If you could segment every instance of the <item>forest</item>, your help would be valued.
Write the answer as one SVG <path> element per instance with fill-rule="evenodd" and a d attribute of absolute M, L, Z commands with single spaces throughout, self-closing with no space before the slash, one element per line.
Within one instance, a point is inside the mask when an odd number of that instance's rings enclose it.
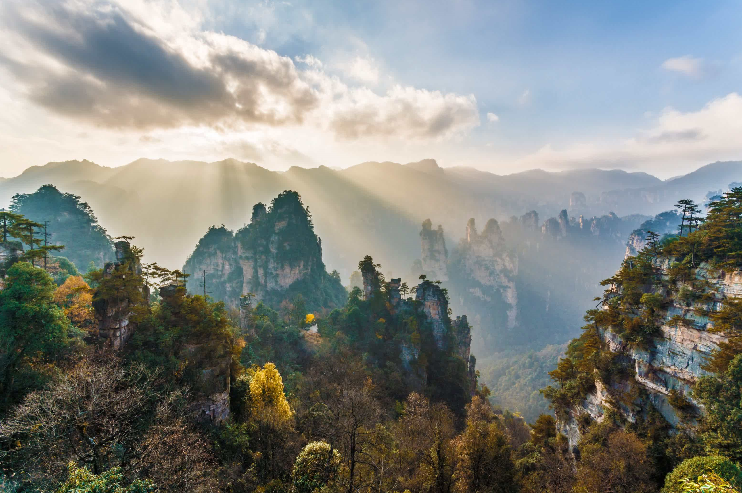
<path fill-rule="evenodd" d="M 319 306 L 330 297 L 291 289 L 283 300 L 274 292 L 264 300 L 246 292 L 235 307 L 214 300 L 206 290 L 190 289 L 196 276 L 143 261 L 143 251 L 132 237 L 109 238 L 89 208 L 74 195 L 65 198 L 78 232 L 59 223 L 54 244 L 44 232 L 44 208 L 19 195 L 10 211 L 0 211 L 0 276 L 0 490 L 12 492 L 50 491 L 55 492 L 376 492 L 733 492 L 741 489 L 741 300 L 734 296 L 721 297 L 702 272 L 741 273 L 741 190 L 738 186 L 710 204 L 705 217 L 691 200 L 678 202 L 683 218 L 679 233 L 662 236 L 647 230 L 647 247 L 624 261 L 615 275 L 602 283 L 607 291 L 586 314 L 582 335 L 570 343 L 543 392 L 553 410 L 528 424 L 521 416 L 490 404 L 490 390 L 480 382 L 466 316 L 452 318 L 447 290 L 422 274 L 416 287 L 385 276 L 370 255 L 358 261 L 362 284 L 351 289 L 343 303 Z M 723 341 L 713 350 L 693 388 L 672 388 L 667 397 L 679 419 L 671 423 L 649 403 L 646 391 L 632 384 L 635 370 L 623 352 L 611 348 L 609 333 L 628 351 L 651 351 L 665 326 L 693 326 L 696 317 L 710 320 L 712 333 Z M 601 421 L 575 410 L 600 388 L 609 390 Z M 265 226 L 245 229 L 243 243 L 259 243 L 291 232 Z M 573 416 L 580 439 L 574 445 L 564 432 Z M 666 321 L 679 299 L 689 308 Z M 278 250 L 287 262 L 305 253 Z M 308 211 L 291 206 L 310 225 Z M 88 256 L 65 258 L 65 252 L 82 252 Z M 221 242 L 226 232 L 209 230 Z M 304 241 L 301 247 L 315 251 L 314 243 Z M 90 253 L 94 241 L 100 255 Z"/>

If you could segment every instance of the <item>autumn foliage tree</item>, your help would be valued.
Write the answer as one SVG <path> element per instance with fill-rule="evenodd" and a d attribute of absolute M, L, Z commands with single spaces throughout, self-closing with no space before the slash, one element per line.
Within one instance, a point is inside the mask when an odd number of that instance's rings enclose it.
<path fill-rule="evenodd" d="M 55 303 L 62 308 L 66 317 L 77 327 L 86 330 L 90 330 L 94 325 L 95 321 L 92 303 L 93 295 L 92 290 L 81 276 L 69 276 L 62 285 L 57 288 L 54 292 L 53 298 Z"/>

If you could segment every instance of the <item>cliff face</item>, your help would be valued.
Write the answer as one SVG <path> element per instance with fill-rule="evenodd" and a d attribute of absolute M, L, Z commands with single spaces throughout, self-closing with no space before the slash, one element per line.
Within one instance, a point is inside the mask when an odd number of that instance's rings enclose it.
<path fill-rule="evenodd" d="M 95 316 L 98 326 L 98 332 L 99 338 L 103 344 L 118 350 L 130 339 L 136 328 L 136 323 L 131 320 L 133 315 L 133 301 L 130 295 L 115 295 L 106 299 L 98 300 L 94 299 L 93 305 L 95 310 Z M 140 261 L 131 255 L 131 245 L 126 241 L 117 241 L 115 245 L 116 262 L 107 262 L 102 270 L 104 278 L 111 278 L 115 270 L 123 268 L 137 276 L 142 276 L 142 267 Z M 138 291 L 145 303 L 149 298 L 149 288 L 144 284 L 128 288 Z M 124 287 L 123 292 L 130 291 Z"/>
<path fill-rule="evenodd" d="M 429 281 L 425 280 L 416 287 L 416 300 L 422 304 L 424 313 L 431 323 L 436 344 L 439 349 L 444 349 L 444 337 L 448 329 L 451 324 L 448 313 L 448 301 L 445 294 L 439 286 Z"/>
<path fill-rule="evenodd" d="M 448 252 L 446 248 L 443 229 L 440 224 L 437 230 L 433 230 L 431 221 L 428 219 L 422 223 L 422 229 L 420 233 L 421 243 L 421 265 L 423 273 L 433 280 L 448 281 L 447 265 L 448 257 Z"/>
<path fill-rule="evenodd" d="M 680 222 L 680 216 L 674 211 L 668 211 L 657 215 L 652 219 L 644 222 L 635 230 L 631 233 L 626 244 L 625 258 L 637 255 L 641 250 L 647 246 L 647 232 L 652 231 L 662 236 L 666 234 L 677 233 Z"/>
<path fill-rule="evenodd" d="M 518 274 L 518 258 L 506 249 L 504 238 L 498 223 L 495 219 L 489 219 L 482 233 L 478 234 L 474 219 L 470 219 L 467 226 L 467 236 L 459 245 L 456 258 L 452 264 L 452 270 L 456 270 L 457 276 L 466 280 L 468 294 L 486 303 L 492 302 L 500 304 L 504 310 L 506 317 L 506 328 L 513 329 L 516 325 L 518 310 L 518 297 L 516 285 L 516 278 Z"/>
<path fill-rule="evenodd" d="M 441 287 L 440 281 L 423 280 L 410 291 L 415 293 L 415 300 L 401 297 L 401 278 L 393 278 L 386 285 L 380 282 L 381 276 L 371 257 L 366 257 L 360 266 L 364 283 L 363 287 L 364 299 L 375 305 L 385 306 L 389 313 L 381 318 L 395 327 L 415 327 L 412 333 L 401 333 L 392 339 L 399 349 L 400 360 L 403 366 L 422 387 L 431 379 L 435 380 L 440 373 L 441 368 L 436 367 L 435 361 L 442 361 L 441 356 L 448 357 L 457 356 L 464 361 L 472 392 L 476 388 L 475 358 L 470 355 L 471 338 L 471 329 L 466 315 L 459 316 L 453 321 L 450 314 L 447 289 Z"/>
<path fill-rule="evenodd" d="M 339 306 L 345 301 L 345 292 L 338 277 L 329 275 L 326 271 L 322 258 L 321 240 L 315 235 L 310 215 L 296 192 L 287 191 L 279 195 L 268 209 L 260 203 L 254 207 L 250 225 L 239 230 L 234 234 L 224 228 L 211 228 L 201 240 L 184 266 L 184 272 L 191 274 L 187 286 L 189 291 L 198 294 L 203 293 L 205 281 L 207 294 L 237 309 L 241 295 L 252 293 L 254 301 L 263 301 L 275 307 L 301 293 L 310 309 Z"/>
<path fill-rule="evenodd" d="M 607 384 L 596 378 L 595 386 L 582 403 L 569 409 L 568 415 L 558 420 L 560 429 L 568 438 L 572 447 L 577 444 L 581 435 L 579 422 L 586 418 L 596 421 L 602 421 L 608 409 L 616 410 L 630 422 L 635 422 L 638 417 L 646 415 L 651 408 L 655 408 L 672 427 L 678 427 L 682 421 L 680 412 L 671 404 L 672 396 L 683 396 L 693 415 L 704 411 L 691 395 L 692 388 L 700 377 L 708 374 L 702 367 L 710 356 L 727 337 L 710 331 L 714 326 L 708 314 L 719 310 L 725 299 L 741 297 L 741 271 L 729 272 L 711 269 L 706 263 L 695 269 L 693 283 L 703 287 L 703 292 L 693 301 L 682 295 L 685 283 L 676 286 L 681 289 L 667 291 L 660 314 L 660 330 L 645 348 L 627 343 L 613 330 L 600 329 L 600 337 L 624 368 L 626 376 Z M 664 281 L 670 282 L 668 259 L 660 258 L 654 261 Z"/>

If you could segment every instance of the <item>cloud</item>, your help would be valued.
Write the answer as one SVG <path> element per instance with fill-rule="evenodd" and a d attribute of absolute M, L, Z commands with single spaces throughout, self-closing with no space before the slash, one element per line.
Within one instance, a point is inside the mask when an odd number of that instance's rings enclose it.
<path fill-rule="evenodd" d="M 651 168 L 660 172 L 675 173 L 685 167 L 689 168 L 719 160 L 741 160 L 742 113 L 741 108 L 743 102 L 739 94 L 732 93 L 724 97 L 712 100 L 698 111 L 682 112 L 670 107 L 664 109 L 650 127 L 638 131 L 634 137 L 625 139 L 615 138 L 603 142 L 575 143 L 558 149 L 550 145 L 544 146 L 536 152 L 518 161 L 519 168 L 539 167 L 558 169 L 592 167 Z"/>
<path fill-rule="evenodd" d="M 192 38 L 190 48 L 200 50 L 202 57 L 200 65 L 186 58 L 182 49 L 168 44 L 123 10 L 112 5 L 100 8 L 90 4 L 37 4 L 32 16 L 26 9 L 5 8 L 4 21 L 36 51 L 27 56 L 11 59 L 6 55 L 1 61 L 25 86 L 27 97 L 43 107 L 58 113 L 108 127 L 162 128 L 193 124 L 215 124 L 227 118 L 242 122 L 277 124 L 301 122 L 306 113 L 318 102 L 313 90 L 301 80 L 290 59 L 256 47 L 236 38 L 208 33 Z"/>
<path fill-rule="evenodd" d="M 340 138 L 351 140 L 366 136 L 393 137 L 405 139 L 429 139 L 446 138 L 463 133 L 480 124 L 476 100 L 473 95 L 463 96 L 396 85 L 381 96 L 365 88 L 347 90 L 333 106 L 330 126 Z"/>
<path fill-rule="evenodd" d="M 301 63 L 302 63 L 314 68 L 321 69 L 323 65 L 322 61 L 313 56 L 308 54 L 302 57 L 299 56 L 295 56 L 295 61 Z"/>
<path fill-rule="evenodd" d="M 518 104 L 523 106 L 528 105 L 531 101 L 531 97 L 530 90 L 526 88 L 517 100 Z"/>
<path fill-rule="evenodd" d="M 703 74 L 703 59 L 699 58 L 694 58 L 688 55 L 680 57 L 667 59 L 661 66 L 664 69 L 682 74 L 694 78 L 700 78 Z"/>
<path fill-rule="evenodd" d="M 229 35 L 203 30 L 198 16 L 185 12 L 176 1 L 159 2 L 78 0 L 61 3 L 51 0 L 26 1 L 12 0 L 0 7 L 0 41 L 6 49 L 0 56 L 0 65 L 13 75 L 20 96 L 53 113 L 100 128 L 146 131 L 187 127 L 210 127 L 219 131 L 279 127 L 305 127 L 329 130 L 342 139 L 395 138 L 439 139 L 461 134 L 480 123 L 474 96 L 438 93 L 399 85 L 380 95 L 365 87 L 352 88 L 324 71 L 322 62 L 310 54 L 294 60 L 308 67 L 303 71 L 290 58 Z M 379 80 L 379 70 L 374 59 L 357 57 L 350 66 L 348 75 L 373 85 Z"/>
<path fill-rule="evenodd" d="M 499 116 L 491 112 L 488 112 L 486 116 L 489 123 L 494 123 L 499 121 Z"/>
<path fill-rule="evenodd" d="M 350 77 L 360 82 L 375 85 L 379 82 L 379 70 L 376 63 L 373 58 L 355 56 L 348 65 L 347 72 Z"/>

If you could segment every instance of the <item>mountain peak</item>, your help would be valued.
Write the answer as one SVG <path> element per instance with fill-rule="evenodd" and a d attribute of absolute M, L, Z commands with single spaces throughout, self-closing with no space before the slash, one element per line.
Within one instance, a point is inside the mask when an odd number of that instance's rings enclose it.
<path fill-rule="evenodd" d="M 405 165 L 408 167 L 414 169 L 418 171 L 427 172 L 431 172 L 440 171 L 441 167 L 438 165 L 436 160 L 429 158 L 416 162 L 412 162 Z"/>

